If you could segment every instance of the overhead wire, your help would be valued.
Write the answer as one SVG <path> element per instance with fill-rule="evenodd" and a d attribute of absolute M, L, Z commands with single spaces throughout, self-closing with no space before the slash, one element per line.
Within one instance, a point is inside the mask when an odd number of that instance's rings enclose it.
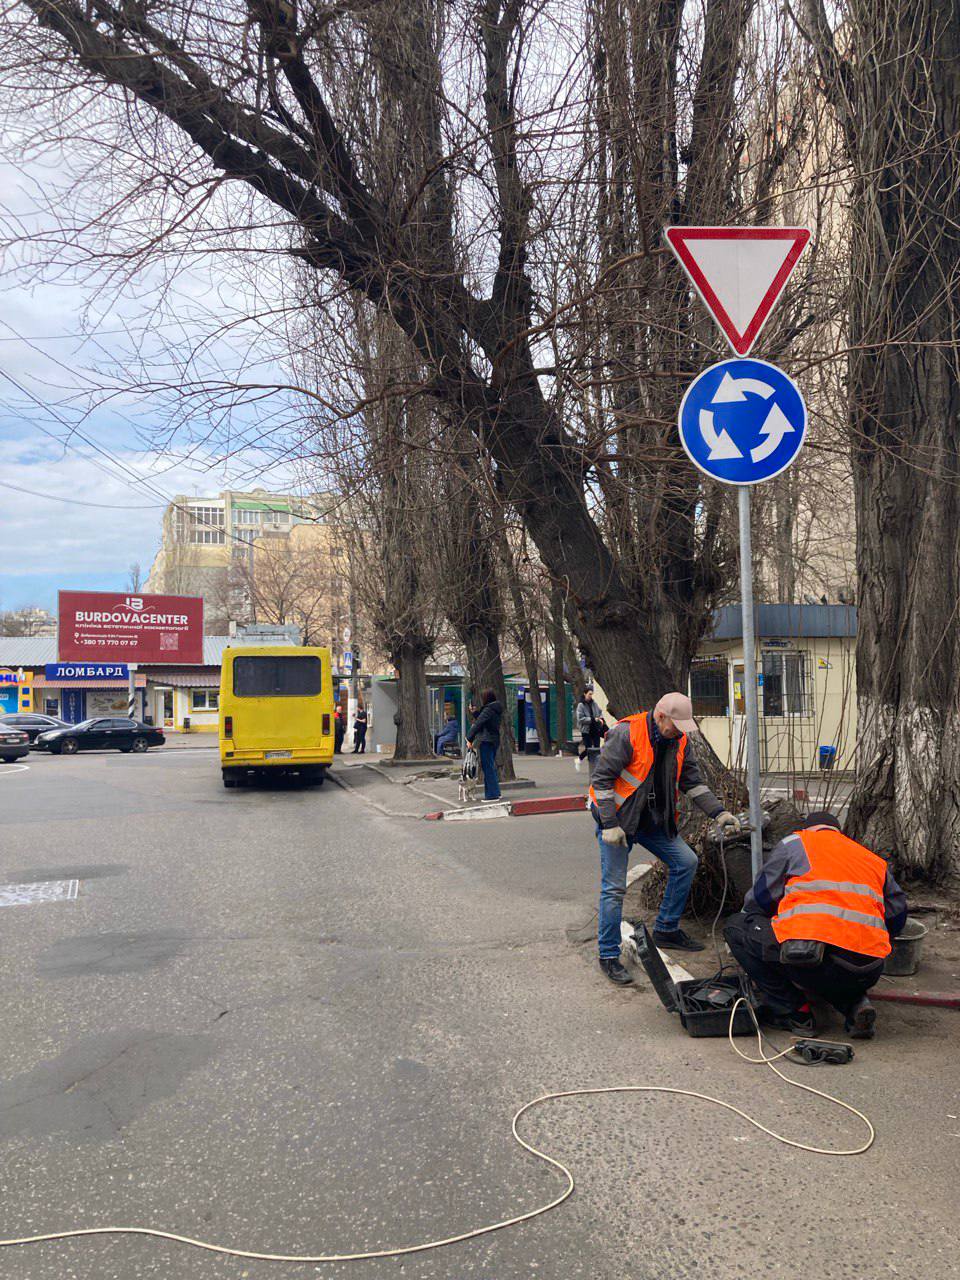
<path fill-rule="evenodd" d="M 57 494 L 46 493 L 7 482 L 0 481 L 0 487 L 35 497 L 69 504 L 102 509 L 129 511 L 155 510 L 163 504 L 158 502 L 141 506 L 132 506 L 117 504 L 102 503 L 72 498 Z"/>
<path fill-rule="evenodd" d="M 112 478 L 130 488 L 132 482 L 144 488 L 161 501 L 156 505 L 164 505 L 188 515 L 194 523 L 208 528 L 221 530 L 226 541 L 227 531 L 222 524 L 199 514 L 197 508 L 177 502 L 146 477 L 141 476 L 108 449 L 102 446 L 57 414 L 50 406 L 45 404 L 6 370 L 0 366 L 0 375 L 36 405 L 47 412 L 73 436 L 77 437 L 104 458 L 122 471 L 125 475 L 117 475 L 93 457 L 86 460 Z M 65 439 L 38 422 L 33 422 L 34 426 L 66 449 L 75 447 L 70 439 Z M 231 530 L 228 536 L 235 543 L 249 549 L 251 542 Z M 269 503 L 265 503 L 266 510 L 281 512 L 287 508 L 270 507 Z M 83 503 L 82 505 L 105 506 L 110 504 Z M 16 488 L 9 484 L 4 487 Z M 137 508 L 118 508 L 132 510 Z M 52 496 L 38 494 L 34 496 Z"/>

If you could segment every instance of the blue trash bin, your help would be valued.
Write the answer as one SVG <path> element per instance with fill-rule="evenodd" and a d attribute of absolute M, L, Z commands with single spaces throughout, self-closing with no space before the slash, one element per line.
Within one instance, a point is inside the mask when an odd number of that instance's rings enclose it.
<path fill-rule="evenodd" d="M 820 745 L 818 749 L 819 753 L 819 767 L 823 770 L 829 770 L 834 767 L 837 750 L 836 746 L 830 745 Z"/>

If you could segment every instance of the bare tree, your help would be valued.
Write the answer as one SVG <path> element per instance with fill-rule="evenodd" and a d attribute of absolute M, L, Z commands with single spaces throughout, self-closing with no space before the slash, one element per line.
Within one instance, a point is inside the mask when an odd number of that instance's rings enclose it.
<path fill-rule="evenodd" d="M 482 691 L 491 688 L 504 708 L 497 762 L 501 778 L 508 780 L 515 778 L 513 756 L 515 745 L 500 646 L 505 624 L 493 520 L 489 512 L 490 496 L 485 492 L 482 467 L 475 442 L 462 427 L 446 422 L 439 442 L 447 451 L 446 465 L 440 467 L 435 491 L 434 534 L 438 556 L 438 581 L 443 610 L 466 654 L 470 683 L 478 704 Z"/>
<path fill-rule="evenodd" d="M 396 757 L 415 758 L 433 755 L 427 692 L 426 663 L 433 654 L 440 628 L 441 608 L 435 587 L 436 557 L 434 492 L 435 474 L 426 445 L 434 426 L 430 405 L 419 395 L 402 398 L 391 393 L 392 387 L 411 383 L 411 350 L 405 337 L 384 317 L 358 309 L 355 316 L 355 348 L 365 392 L 364 430 L 350 475 L 346 456 L 340 460 L 353 494 L 350 526 L 351 558 L 360 575 L 359 588 L 379 642 L 398 673 Z"/>
<path fill-rule="evenodd" d="M 553 87 L 580 78 L 586 48 L 570 13 L 552 14 L 527 0 L 421 0 L 403 5 L 286 5 L 219 0 L 159 12 L 142 0 L 116 8 L 100 0 L 85 8 L 73 0 L 24 0 L 39 27 L 10 18 L 13 77 L 39 76 L 45 88 L 84 103 L 84 134 L 92 118 L 108 118 L 139 180 L 136 192 L 162 220 L 145 239 L 160 252 L 179 215 L 217 214 L 216 198 L 224 177 L 255 192 L 250 218 L 272 206 L 271 248 L 285 235 L 293 252 L 335 291 L 345 286 L 387 315 L 407 335 L 424 369 L 423 389 L 467 425 L 494 458 L 506 493 L 552 578 L 563 585 L 578 641 L 616 709 L 631 711 L 683 677 L 683 664 L 709 611 L 718 499 L 689 486 L 658 486 L 656 468 L 605 538 L 592 512 L 599 475 L 612 461 L 570 433 L 557 367 L 544 366 L 567 304 L 637 286 L 649 314 L 651 293 L 672 292 L 668 325 L 686 350 L 684 289 L 654 241 L 665 210 L 688 219 L 729 214 L 738 150 L 730 113 L 750 3 L 707 0 L 702 28 L 682 6 L 628 6 L 631 30 L 653 32 L 635 51 L 634 88 L 663 96 L 645 119 L 644 165 L 659 165 L 649 204 L 620 245 L 619 218 L 603 216 L 600 268 L 578 278 L 575 296 L 544 312 L 551 272 L 533 255 L 563 208 L 582 160 L 567 139 L 585 134 L 584 112 Z M 599 376 L 616 379 L 645 351 L 645 337 L 624 333 L 612 339 Z M 642 408 L 662 470 L 676 471 L 676 449 L 663 443 L 665 414 L 660 401 Z M 641 555 L 625 575 L 620 561 L 630 520 L 649 528 Z M 681 48 L 692 93 L 675 103 Z M 649 278 L 631 286 L 630 263 L 649 263 Z M 606 32 L 616 24 L 617 11 L 608 5 L 601 16 Z M 385 199 L 383 177 L 396 176 L 396 198 Z"/>
<path fill-rule="evenodd" d="M 858 605 L 857 673 L 859 770 L 848 822 L 851 832 L 898 857 L 902 865 L 938 878 L 957 875 L 960 843 L 960 506 L 960 19 L 956 0 L 851 0 L 839 8 L 840 38 L 834 36 L 822 0 L 807 0 L 801 22 L 818 55 L 822 81 L 839 121 L 848 157 L 850 190 L 849 419 L 857 517 Z"/>
<path fill-rule="evenodd" d="M 255 621 L 298 627 L 303 645 L 336 645 L 335 615 L 337 607 L 337 565 L 331 560 L 328 537 L 300 539 L 288 535 L 281 537 L 264 537 L 255 542 L 250 556 L 238 559 L 234 566 L 232 588 L 240 587 L 250 603 Z"/>

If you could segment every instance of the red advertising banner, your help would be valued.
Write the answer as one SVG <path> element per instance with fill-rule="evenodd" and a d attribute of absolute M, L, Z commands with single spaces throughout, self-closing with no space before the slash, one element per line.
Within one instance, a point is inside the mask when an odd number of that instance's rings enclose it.
<path fill-rule="evenodd" d="M 60 662 L 92 661 L 155 664 L 203 664 L 203 597 L 170 596 L 71 591 L 59 591 L 58 658 Z"/>

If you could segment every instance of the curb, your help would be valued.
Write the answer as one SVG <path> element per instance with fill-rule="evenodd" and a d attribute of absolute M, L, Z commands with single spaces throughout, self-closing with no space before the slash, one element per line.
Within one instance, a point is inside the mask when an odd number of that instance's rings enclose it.
<path fill-rule="evenodd" d="M 920 1006 L 946 1008 L 960 1010 L 960 994 L 954 993 L 893 991 L 887 990 L 880 991 L 875 988 L 869 993 L 869 1000 Z"/>
<path fill-rule="evenodd" d="M 525 816 L 585 811 L 587 797 L 581 794 L 518 800 L 512 802 L 512 815 L 517 816 Z"/>
<path fill-rule="evenodd" d="M 505 800 L 503 806 L 488 810 L 479 810 L 478 805 L 465 809 L 450 809 L 434 811 L 423 815 L 423 819 L 432 821 L 458 819 L 473 817 L 496 818 L 515 816 L 531 816 L 547 814 L 555 814 L 586 811 L 586 795 L 567 795 L 534 799 Z"/>
<path fill-rule="evenodd" d="M 477 820 L 489 820 L 509 817 L 511 813 L 511 803 L 505 800 L 497 804 L 492 803 L 488 806 L 470 805 L 463 808 L 443 811 L 439 816 L 446 821 L 458 820 L 462 821 Z"/>
<path fill-rule="evenodd" d="M 352 794 L 363 803 L 371 807 L 381 814 L 388 817 L 421 820 L 421 815 L 402 811 L 394 810 L 382 805 L 371 797 L 363 795 L 359 790 L 344 779 L 330 770 L 326 775 L 328 780 L 336 786 L 347 792 Z"/>

